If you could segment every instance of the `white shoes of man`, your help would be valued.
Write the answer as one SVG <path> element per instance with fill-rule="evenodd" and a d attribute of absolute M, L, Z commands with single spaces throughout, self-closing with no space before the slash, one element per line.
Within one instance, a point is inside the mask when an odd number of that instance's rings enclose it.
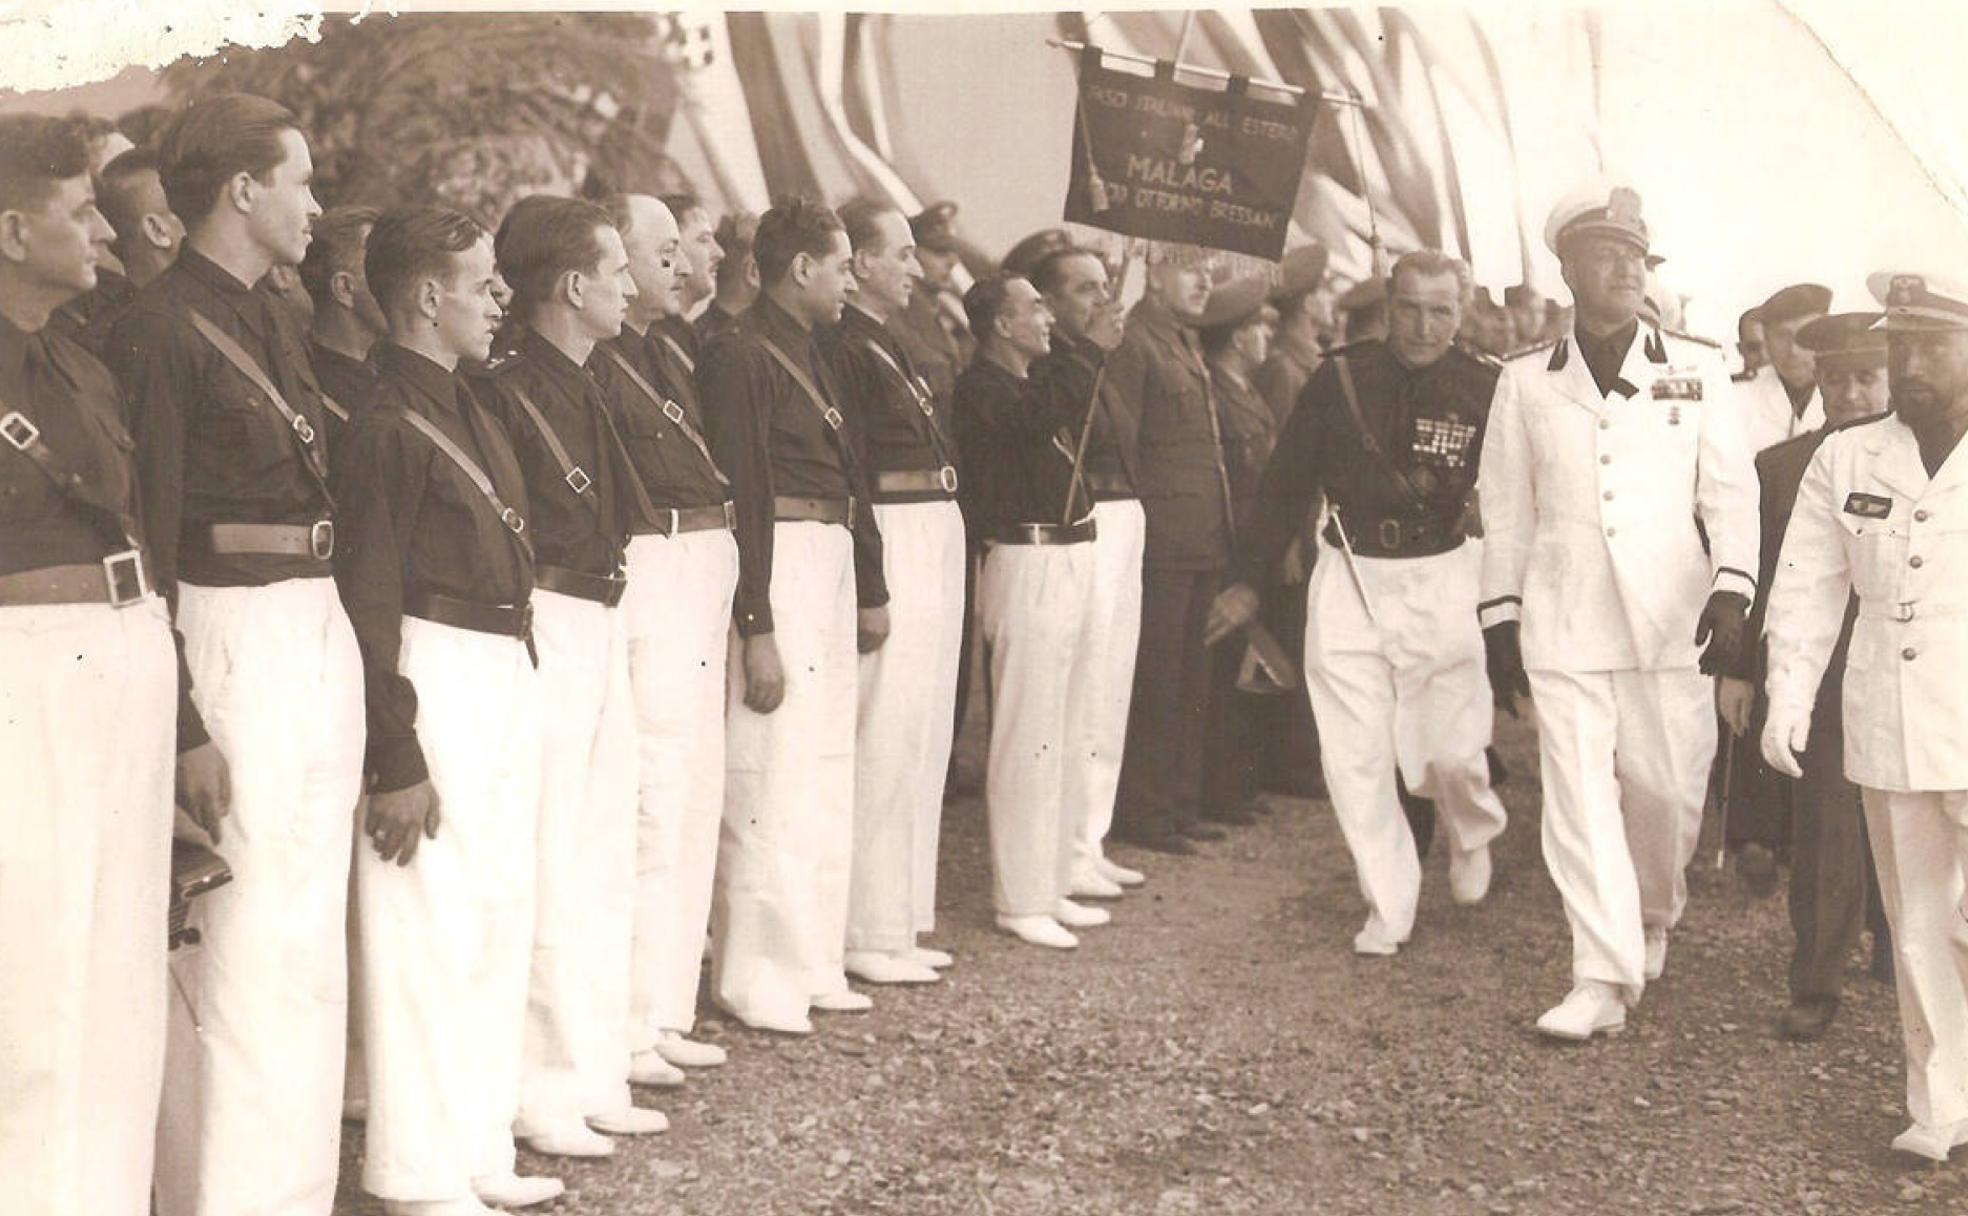
<path fill-rule="evenodd" d="M 1079 943 L 1077 938 L 1052 917 L 1043 915 L 1023 916 L 1000 916 L 995 919 L 999 928 L 1030 944 L 1061 950 L 1076 948 Z"/>
<path fill-rule="evenodd" d="M 669 1063 L 679 1068 L 710 1068 L 722 1066 L 727 1060 L 727 1052 L 720 1046 L 688 1038 L 678 1031 L 662 1031 L 653 1050 Z"/>
<path fill-rule="evenodd" d="M 634 1053 L 631 1058 L 631 1066 L 628 1078 L 631 1085 L 669 1088 L 682 1086 L 687 1078 L 681 1069 L 665 1057 L 658 1050 L 652 1049 Z"/>
<path fill-rule="evenodd" d="M 915 946 L 904 954 L 908 961 L 939 970 L 951 967 L 954 963 L 954 957 L 947 952 L 927 947 Z"/>
<path fill-rule="evenodd" d="M 1537 1030 L 1548 1037 L 1583 1043 L 1598 1034 L 1617 1034 L 1624 1030 L 1626 1021 L 1626 1004 L 1612 985 L 1590 980 L 1580 982 L 1562 1002 L 1541 1016 L 1536 1023 Z"/>
<path fill-rule="evenodd" d="M 615 1149 L 614 1142 L 584 1123 L 523 1135 L 519 1138 L 529 1148 L 544 1155 L 580 1158 L 601 1158 L 613 1156 Z"/>
<path fill-rule="evenodd" d="M 1111 914 L 1103 909 L 1089 907 L 1074 903 L 1071 899 L 1062 898 L 1057 903 L 1052 919 L 1067 929 L 1077 929 L 1104 926 L 1111 922 Z"/>
<path fill-rule="evenodd" d="M 510 1170 L 503 1174 L 473 1178 L 471 1186 L 477 1198 L 485 1204 L 501 1209 L 528 1207 L 553 1200 L 565 1192 L 565 1184 L 560 1178 L 545 1176 L 522 1176 Z"/>
<path fill-rule="evenodd" d="M 1915 1122 L 1892 1141 L 1891 1146 L 1894 1150 L 1922 1157 L 1937 1162 L 1946 1162 L 1952 1148 L 1968 1142 L 1968 1120 L 1950 1124 L 1932 1125 Z"/>
<path fill-rule="evenodd" d="M 639 1136 L 663 1133 L 669 1129 L 669 1121 L 662 1112 L 632 1105 L 598 1115 L 589 1116 L 587 1122 L 592 1129 L 607 1136 Z"/>
<path fill-rule="evenodd" d="M 912 961 L 904 955 L 867 951 L 848 951 L 844 957 L 844 968 L 849 975 L 872 984 L 925 984 L 937 982 L 941 977 L 935 969 Z"/>
<path fill-rule="evenodd" d="M 1366 957 L 1385 957 L 1397 954 L 1400 944 L 1376 916 L 1371 916 L 1353 940 L 1353 949 L 1356 954 Z"/>
<path fill-rule="evenodd" d="M 1105 858 L 1097 858 L 1093 864 L 1102 877 L 1124 888 L 1138 887 L 1146 883 L 1146 876 L 1141 872 L 1120 865 Z"/>
<path fill-rule="evenodd" d="M 500 1216 L 500 1209 L 490 1207 L 475 1197 L 470 1198 L 433 1201 L 407 1201 L 385 1200 L 382 1207 L 386 1216 Z"/>
<path fill-rule="evenodd" d="M 1644 945 L 1645 950 L 1644 963 L 1644 978 L 1650 981 L 1660 979 L 1664 972 L 1668 934 L 1664 927 L 1650 927 L 1645 930 Z"/>
<path fill-rule="evenodd" d="M 825 1012 L 840 1013 L 859 1013 L 869 1011 L 873 1006 L 872 999 L 863 994 L 844 989 L 840 991 L 821 994 L 812 998 L 812 1008 Z"/>
<path fill-rule="evenodd" d="M 1124 895 L 1124 889 L 1120 884 L 1109 879 L 1090 867 L 1076 868 L 1070 882 L 1069 895 L 1075 899 L 1119 899 Z"/>
<path fill-rule="evenodd" d="M 1472 905 L 1484 899 L 1491 885 L 1492 869 L 1490 850 L 1486 844 L 1466 852 L 1452 848 L 1449 861 L 1449 890 L 1454 902 L 1461 905 Z"/>

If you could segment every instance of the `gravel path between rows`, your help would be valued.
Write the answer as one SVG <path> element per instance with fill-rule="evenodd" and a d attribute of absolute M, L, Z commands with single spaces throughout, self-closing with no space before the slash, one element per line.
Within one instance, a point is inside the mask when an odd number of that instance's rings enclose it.
<path fill-rule="evenodd" d="M 1393 960 L 1356 960 L 1349 942 L 1364 915 L 1338 829 L 1325 803 L 1277 800 L 1269 817 L 1190 859 L 1117 852 L 1152 876 L 1070 955 L 1024 946 L 992 930 L 981 803 L 969 798 L 947 808 L 937 941 L 959 957 L 943 984 L 877 991 L 872 1014 L 816 1016 L 818 1034 L 797 1040 L 749 1031 L 707 1010 L 701 1033 L 730 1047 L 732 1061 L 677 1090 L 641 1092 L 674 1126 L 595 1165 L 522 1156 L 522 1170 L 561 1172 L 571 1193 L 540 1211 L 559 1216 L 766 1216 L 783 1213 L 997 1216 L 1364 1213 L 1843 1213 L 1968 1211 L 1968 1166 L 1910 1167 L 1886 1146 L 1904 1125 L 1902 1056 L 1892 991 L 1853 970 L 1844 1010 L 1824 1042 L 1800 1046 L 1777 1039 L 1789 938 L 1782 895 L 1755 901 L 1705 853 L 1691 872 L 1692 902 L 1667 964 L 1620 1038 L 1569 1048 L 1542 1043 L 1530 1025 L 1567 990 L 1569 942 L 1559 902 L 1538 854 L 1534 749 L 1528 726 L 1503 719 L 1498 734 L 1515 776 L 1503 792 L 1512 814 L 1489 901 L 1467 910 L 1448 902 L 1443 849 L 1432 855 L 1415 941 Z M 341 1214 L 373 1215 L 380 1207 L 356 1193 L 361 1130 L 346 1128 Z"/>

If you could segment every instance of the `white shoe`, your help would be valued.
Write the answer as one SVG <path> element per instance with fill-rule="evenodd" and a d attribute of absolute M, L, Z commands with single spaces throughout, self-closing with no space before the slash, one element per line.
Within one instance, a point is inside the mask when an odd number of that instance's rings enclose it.
<path fill-rule="evenodd" d="M 601 1158 L 613 1156 L 615 1149 L 613 1141 L 584 1124 L 576 1124 L 538 1133 L 520 1135 L 519 1139 L 529 1148 L 544 1155 L 580 1158 Z"/>
<path fill-rule="evenodd" d="M 995 919 L 998 927 L 1028 943 L 1055 949 L 1074 949 L 1079 945 L 1078 939 L 1050 916 L 1000 916 Z"/>
<path fill-rule="evenodd" d="M 1457 904 L 1472 905 L 1484 899 L 1490 887 L 1492 876 L 1492 866 L 1490 850 L 1486 844 L 1465 852 L 1451 848 L 1449 863 L 1449 886 L 1452 899 Z"/>
<path fill-rule="evenodd" d="M 723 1065 L 728 1057 L 726 1050 L 718 1045 L 692 1039 L 676 1031 L 664 1031 L 659 1037 L 653 1050 L 670 1063 L 680 1068 L 711 1068 Z"/>
<path fill-rule="evenodd" d="M 869 983 L 880 984 L 924 984 L 937 982 L 941 977 L 934 969 L 914 962 L 899 955 L 876 952 L 849 951 L 844 956 L 844 967 L 848 974 Z"/>
<path fill-rule="evenodd" d="M 1401 945 L 1375 916 L 1371 916 L 1353 940 L 1353 949 L 1356 954 L 1369 957 L 1386 957 L 1395 955 Z"/>
<path fill-rule="evenodd" d="M 619 1109 L 588 1117 L 587 1122 L 594 1131 L 613 1136 L 636 1136 L 658 1134 L 667 1131 L 670 1125 L 666 1116 L 660 1111 L 631 1105 Z"/>
<path fill-rule="evenodd" d="M 1075 903 L 1062 897 L 1057 903 L 1052 919 L 1067 929 L 1076 929 L 1102 926 L 1111 923 L 1111 914 L 1104 909 L 1089 907 Z"/>
<path fill-rule="evenodd" d="M 1124 888 L 1136 887 L 1146 883 L 1146 877 L 1142 872 L 1125 867 L 1104 858 L 1097 858 L 1093 864 L 1103 877 Z"/>
<path fill-rule="evenodd" d="M 631 1085 L 669 1088 L 681 1086 L 686 1082 L 685 1074 L 655 1048 L 634 1053 L 632 1057 L 628 1080 Z"/>
<path fill-rule="evenodd" d="M 500 1210 L 487 1205 L 475 1196 L 467 1198 L 431 1201 L 412 1201 L 384 1200 L 382 1207 L 385 1216 L 501 1216 Z"/>
<path fill-rule="evenodd" d="M 950 953 L 928 947 L 916 946 L 907 951 L 904 955 L 909 961 L 938 970 L 949 968 L 954 965 L 954 958 Z"/>
<path fill-rule="evenodd" d="M 1075 870 L 1070 882 L 1069 896 L 1076 899 L 1120 899 L 1125 890 L 1117 883 L 1112 881 L 1090 868 Z"/>
<path fill-rule="evenodd" d="M 1594 981 L 1580 981 L 1562 1002 L 1541 1016 L 1536 1023 L 1537 1030 L 1545 1036 L 1582 1043 L 1599 1034 L 1614 1035 L 1624 1030 L 1626 1021 L 1626 1005 L 1611 985 Z"/>
<path fill-rule="evenodd" d="M 1924 1124 L 1916 1121 L 1892 1141 L 1891 1146 L 1894 1150 L 1919 1156 L 1937 1162 L 1947 1162 L 1950 1149 L 1968 1140 L 1968 1121 L 1938 1125 Z"/>
<path fill-rule="evenodd" d="M 874 1007 L 872 999 L 863 994 L 844 989 L 837 992 L 816 995 L 811 1002 L 812 1008 L 823 1012 L 842 1013 L 857 1013 L 866 1012 Z"/>
<path fill-rule="evenodd" d="M 523 1176 L 509 1170 L 502 1174 L 474 1177 L 470 1185 L 478 1199 L 487 1204 L 502 1208 L 518 1208 L 536 1205 L 556 1198 L 565 1192 L 565 1184 L 560 1178 L 545 1176 Z"/>
<path fill-rule="evenodd" d="M 1650 981 L 1659 979 L 1663 975 L 1668 942 L 1668 933 L 1664 927 L 1650 927 L 1645 930 L 1644 978 Z"/>
<path fill-rule="evenodd" d="M 749 1028 L 782 1034 L 803 1036 L 813 1034 L 814 1028 L 806 1010 L 741 1015 L 733 1011 L 733 1016 Z"/>

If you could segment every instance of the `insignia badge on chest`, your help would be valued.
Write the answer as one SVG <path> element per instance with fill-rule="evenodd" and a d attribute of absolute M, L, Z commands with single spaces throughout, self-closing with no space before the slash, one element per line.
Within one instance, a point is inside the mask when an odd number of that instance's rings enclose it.
<path fill-rule="evenodd" d="M 1889 497 L 1859 492 L 1853 492 L 1848 495 L 1843 507 L 1844 512 L 1861 518 L 1876 519 L 1886 518 L 1890 514 L 1893 500 Z"/>
<path fill-rule="evenodd" d="M 1655 380 L 1652 386 L 1652 397 L 1656 400 L 1683 401 L 1699 401 L 1703 399 L 1702 382 L 1699 376 L 1671 375 Z"/>

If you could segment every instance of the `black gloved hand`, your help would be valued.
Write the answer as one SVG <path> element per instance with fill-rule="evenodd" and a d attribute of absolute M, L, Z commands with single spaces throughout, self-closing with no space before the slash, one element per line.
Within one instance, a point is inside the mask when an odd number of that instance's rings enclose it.
<path fill-rule="evenodd" d="M 1750 604 L 1748 599 L 1739 593 L 1719 590 L 1711 594 L 1699 618 L 1694 642 L 1703 648 L 1699 661 L 1699 668 L 1702 673 L 1712 675 L 1734 670 L 1739 657 Z"/>
<path fill-rule="evenodd" d="M 1530 691 L 1521 653 L 1518 621 L 1511 620 L 1493 625 L 1483 631 L 1487 670 L 1496 707 L 1506 711 L 1514 718 L 1519 715 L 1514 700 L 1519 696 L 1529 697 Z"/>

